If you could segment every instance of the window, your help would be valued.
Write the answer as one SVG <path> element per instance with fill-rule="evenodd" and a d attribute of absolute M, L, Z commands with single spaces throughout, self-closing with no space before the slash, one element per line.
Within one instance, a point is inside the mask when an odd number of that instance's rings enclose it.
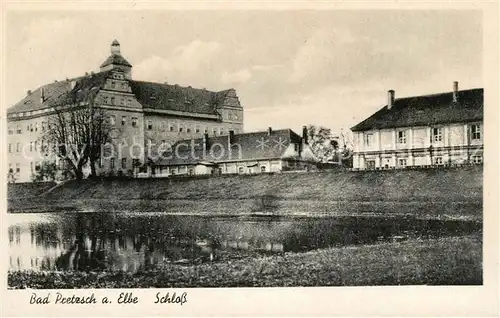
<path fill-rule="evenodd" d="M 232 114 L 230 113 L 229 112 L 227 118 L 228 116 L 228 120 L 232 120 Z"/>
<path fill-rule="evenodd" d="M 243 173 L 244 173 L 244 167 L 240 167 L 239 166 L 238 171 L 240 174 Z"/>
<path fill-rule="evenodd" d="M 112 115 L 109 117 L 109 121 L 110 125 L 115 125 L 116 123 L 116 119 L 114 115 Z"/>
<path fill-rule="evenodd" d="M 175 132 L 175 123 L 171 123 L 169 126 L 169 131 L 173 132 L 174 130 Z"/>
<path fill-rule="evenodd" d="M 102 99 L 104 104 L 108 104 L 108 96 L 103 96 L 103 98 Z"/>
<path fill-rule="evenodd" d="M 13 131 L 10 127 L 8 130 L 8 134 L 11 135 L 13 134 Z"/>
<path fill-rule="evenodd" d="M 483 160 L 482 156 L 478 155 L 474 155 L 473 157 L 472 155 L 472 162 L 478 164 L 483 162 Z"/>
<path fill-rule="evenodd" d="M 204 127 L 204 132 L 205 134 L 208 133 L 208 127 Z"/>
<path fill-rule="evenodd" d="M 475 124 L 471 125 L 471 136 L 472 140 L 480 140 L 481 138 L 481 126 L 478 124 Z"/>
<path fill-rule="evenodd" d="M 212 130 L 213 135 L 216 135 L 217 133 L 217 128 L 215 127 L 213 127 Z"/>
<path fill-rule="evenodd" d="M 234 120 L 238 120 L 238 115 L 235 114 L 234 116 Z"/>
<path fill-rule="evenodd" d="M 10 142 L 8 145 L 8 152 L 11 153 L 12 151 L 12 145 Z"/>
<path fill-rule="evenodd" d="M 369 133 L 370 134 L 365 134 L 364 137 L 365 138 L 364 142 L 366 147 L 371 147 L 373 144 L 373 134 Z"/>
<path fill-rule="evenodd" d="M 179 124 L 179 132 L 183 132 L 184 128 L 184 125 L 183 124 Z"/>
<path fill-rule="evenodd" d="M 30 125 L 28 123 L 27 128 L 28 133 L 30 130 Z"/>
<path fill-rule="evenodd" d="M 37 131 L 38 131 L 38 124 L 36 121 L 34 130 Z"/>
<path fill-rule="evenodd" d="M 122 158 L 121 161 L 121 167 L 122 169 L 126 169 L 127 165 L 127 160 L 126 158 Z"/>
<path fill-rule="evenodd" d="M 30 152 L 34 151 L 33 150 L 33 142 L 30 142 Z"/>
<path fill-rule="evenodd" d="M 437 165 L 441 165 L 443 164 L 443 160 L 442 157 L 434 157 L 434 164 Z"/>
<path fill-rule="evenodd" d="M 375 160 L 366 160 L 366 169 L 375 169 Z"/>
<path fill-rule="evenodd" d="M 30 132 L 33 132 L 33 124 L 31 124 L 29 125 L 30 129 Z"/>
<path fill-rule="evenodd" d="M 123 98 L 121 98 L 120 103 L 123 107 L 125 104 L 125 99 Z"/>
<path fill-rule="evenodd" d="M 115 158 L 111 158 L 110 161 L 110 169 L 114 169 L 115 167 Z"/>
<path fill-rule="evenodd" d="M 137 127 L 138 118 L 136 117 L 132 117 L 132 127 Z"/>
<path fill-rule="evenodd" d="M 132 100 L 131 99 L 127 99 L 127 106 L 131 106 L 132 102 Z"/>
<path fill-rule="evenodd" d="M 398 160 L 399 166 L 406 167 L 407 165 L 407 159 L 405 158 L 401 158 Z"/>
<path fill-rule="evenodd" d="M 140 166 L 140 160 L 138 159 L 133 159 L 133 163 L 132 161 L 133 167 L 137 167 Z"/>
<path fill-rule="evenodd" d="M 195 133 L 200 133 L 200 126 L 199 125 L 195 125 Z"/>
<path fill-rule="evenodd" d="M 110 103 L 111 105 L 115 105 L 115 97 L 111 97 L 110 99 Z"/>
<path fill-rule="evenodd" d="M 16 146 L 16 152 L 20 152 L 21 151 L 21 147 L 20 143 L 17 143 Z"/>
<path fill-rule="evenodd" d="M 18 163 L 16 163 L 16 173 L 20 173 L 20 164 Z"/>
<path fill-rule="evenodd" d="M 116 86 L 116 82 L 115 81 L 111 81 L 111 87 L 113 90 Z"/>
<path fill-rule="evenodd" d="M 17 131 L 17 134 L 21 134 L 22 132 L 21 127 L 19 126 L 16 127 Z"/>
<path fill-rule="evenodd" d="M 152 130 L 153 128 L 153 124 L 152 120 L 148 120 L 147 124 L 147 128 L 148 130 Z"/>
<path fill-rule="evenodd" d="M 442 132 L 442 128 L 432 128 L 432 132 L 431 141 L 434 142 L 439 142 L 443 140 Z"/>
<path fill-rule="evenodd" d="M 34 150 L 37 151 L 37 141 L 34 141 Z"/>
<path fill-rule="evenodd" d="M 406 131 L 399 131 L 397 132 L 398 136 L 398 140 L 397 138 L 399 144 L 406 144 Z"/>
<path fill-rule="evenodd" d="M 186 132 L 189 133 L 191 132 L 191 127 L 192 126 L 188 125 L 186 127 Z"/>
<path fill-rule="evenodd" d="M 160 125 L 162 131 L 163 130 L 166 128 L 166 124 L 163 120 Z"/>
<path fill-rule="evenodd" d="M 122 126 L 126 125 L 127 117 L 126 116 L 122 116 L 121 124 Z"/>
<path fill-rule="evenodd" d="M 41 127 L 42 131 L 45 131 L 46 127 L 46 122 L 42 122 Z"/>
<path fill-rule="evenodd" d="M 261 172 L 266 172 L 266 166 L 261 166 Z"/>
<path fill-rule="evenodd" d="M 224 134 L 224 128 L 221 127 L 219 130 L 219 134 L 222 135 Z"/>

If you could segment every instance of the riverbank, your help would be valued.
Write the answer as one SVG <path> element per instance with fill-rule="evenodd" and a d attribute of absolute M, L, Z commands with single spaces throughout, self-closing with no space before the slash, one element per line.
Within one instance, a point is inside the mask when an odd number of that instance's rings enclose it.
<path fill-rule="evenodd" d="M 162 264 L 151 270 L 131 274 L 120 272 L 47 272 L 43 273 L 29 272 L 8 272 L 8 283 L 9 288 L 34 288 L 57 289 L 88 288 L 131 288 L 232 287 L 280 287 L 303 286 L 363 286 L 388 285 L 482 285 L 482 235 L 474 235 L 433 239 L 414 239 L 397 243 L 387 243 L 324 249 L 300 253 L 285 253 L 281 255 L 265 256 L 250 256 L 239 259 L 193 265 Z"/>
<path fill-rule="evenodd" d="M 184 178 L 111 180 L 92 180 L 70 181 L 41 194 L 26 185 L 27 192 L 37 194 L 31 196 L 22 194 L 23 184 L 9 185 L 9 198 L 8 211 L 12 213 L 20 212 L 29 213 L 42 212 L 75 211 L 89 212 L 94 211 L 163 212 L 177 214 L 243 215 L 258 214 L 291 215 L 351 215 L 355 213 L 367 214 L 414 215 L 421 217 L 482 219 L 482 165 L 473 167 L 374 171 L 349 171 L 337 170 L 308 173 L 288 173 L 245 176 L 231 176 Z"/>

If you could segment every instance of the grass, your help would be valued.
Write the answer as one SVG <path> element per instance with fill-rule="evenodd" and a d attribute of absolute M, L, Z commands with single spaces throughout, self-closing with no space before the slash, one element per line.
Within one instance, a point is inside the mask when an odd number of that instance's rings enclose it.
<path fill-rule="evenodd" d="M 288 253 L 270 256 L 251 256 L 241 259 L 187 266 L 181 265 L 163 264 L 154 269 L 133 274 L 120 272 L 49 272 L 45 273 L 25 272 L 8 272 L 8 285 L 12 288 L 52 288 L 56 289 L 73 288 L 116 288 L 219 287 L 279 287 L 302 286 L 362 286 L 385 285 L 482 285 L 482 238 L 480 234 L 475 235 L 422 240 L 416 239 L 403 242 L 324 249 L 301 253 Z"/>
<path fill-rule="evenodd" d="M 363 171 L 328 171 L 309 173 L 290 173 L 247 176 L 232 176 L 188 178 L 113 180 L 92 180 L 70 181 L 48 193 L 29 201 L 19 188 L 15 191 L 9 190 L 8 212 L 94 211 L 135 211 L 205 214 L 249 214 L 259 212 L 268 212 L 281 215 L 302 214 L 356 215 L 363 214 L 413 215 L 429 218 L 482 218 L 482 167 L 459 168 L 415 170 Z M 29 193 L 39 193 L 27 187 Z"/>

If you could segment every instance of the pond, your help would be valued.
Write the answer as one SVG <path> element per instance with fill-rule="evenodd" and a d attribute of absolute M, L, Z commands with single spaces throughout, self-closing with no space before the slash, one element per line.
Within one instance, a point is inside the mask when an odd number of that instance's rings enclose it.
<path fill-rule="evenodd" d="M 412 238 L 430 238 L 465 235 L 482 231 L 482 222 L 451 220 L 424 220 L 406 217 L 325 217 L 321 218 L 293 217 L 229 217 L 177 216 L 159 213 L 46 213 L 42 214 L 8 214 L 9 264 L 10 270 L 59 271 L 116 271 L 137 272 L 162 263 L 193 264 L 204 262 L 216 262 L 244 256 L 303 251 L 336 246 L 348 246 L 400 241 Z"/>

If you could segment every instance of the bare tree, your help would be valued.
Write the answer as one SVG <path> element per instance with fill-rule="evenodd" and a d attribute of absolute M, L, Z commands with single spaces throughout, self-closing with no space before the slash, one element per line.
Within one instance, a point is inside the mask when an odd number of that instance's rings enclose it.
<path fill-rule="evenodd" d="M 308 125 L 307 130 L 309 142 L 311 149 L 317 158 L 323 162 L 329 162 L 334 160 L 339 146 L 338 140 L 339 139 L 332 134 L 331 129 L 320 126 Z"/>
<path fill-rule="evenodd" d="M 49 117 L 48 127 L 42 138 L 47 144 L 52 146 L 55 153 L 59 158 L 65 162 L 73 173 L 76 179 L 83 179 L 83 167 L 88 163 L 90 164 L 92 177 L 96 175 L 96 163 L 99 159 L 101 154 L 101 146 L 110 141 L 110 129 L 105 110 L 97 105 L 95 103 L 97 88 L 92 88 L 86 92 L 83 98 L 83 102 L 76 105 L 72 104 L 67 104 L 59 106 L 53 106 L 54 114 Z"/>

